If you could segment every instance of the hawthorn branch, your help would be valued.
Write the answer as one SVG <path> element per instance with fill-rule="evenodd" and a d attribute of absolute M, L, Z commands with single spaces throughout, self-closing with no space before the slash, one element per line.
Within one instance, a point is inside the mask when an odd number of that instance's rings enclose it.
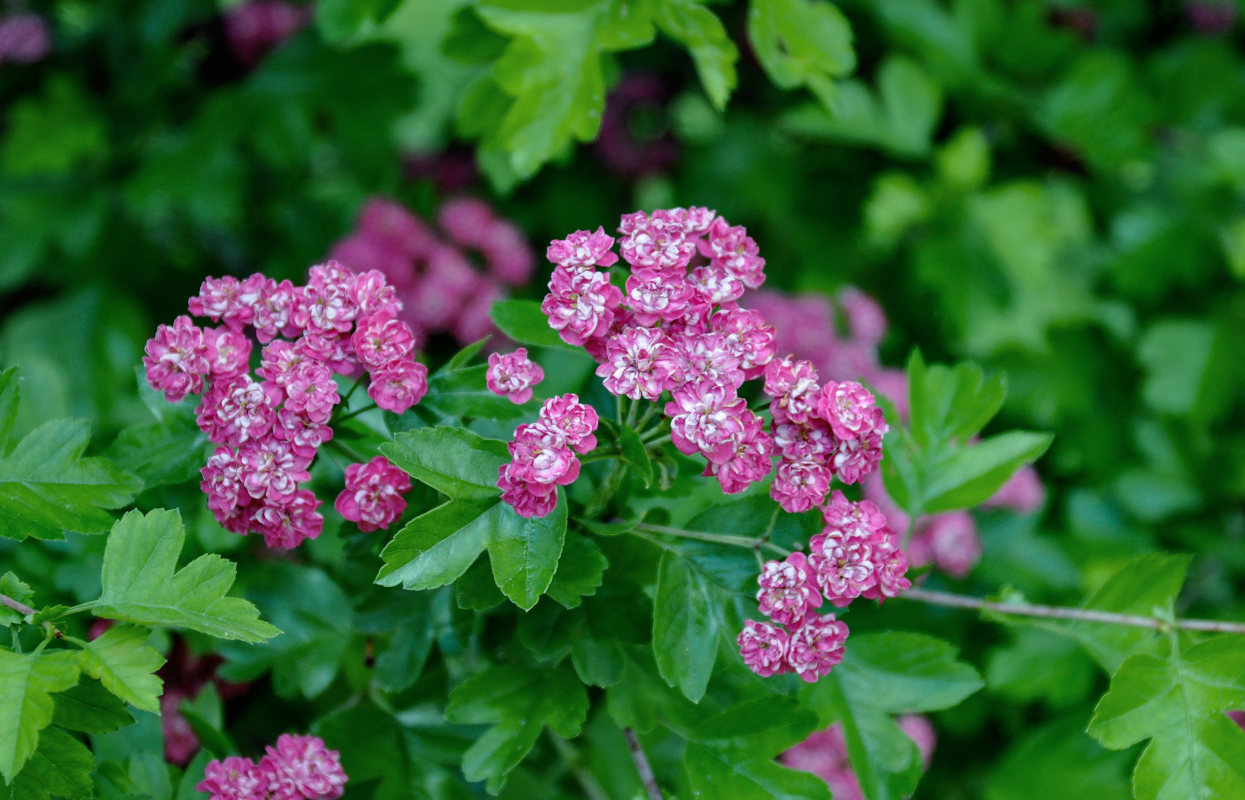
<path fill-rule="evenodd" d="M 1169 631 L 1178 629 L 1218 633 L 1245 634 L 1245 623 L 1239 623 L 1200 619 L 1177 619 L 1169 621 L 1154 617 L 1105 611 L 1038 604 L 1001 602 L 927 589 L 909 589 L 898 597 L 934 605 L 994 612 L 1011 615 L 1059 619 L 1146 628 L 1158 631 Z"/>
<path fill-rule="evenodd" d="M 650 800 L 664 800 L 661 790 L 639 740 L 633 729 L 627 727 L 623 729 L 633 761 Z"/>
<path fill-rule="evenodd" d="M 661 534 L 752 549 L 759 551 L 765 549 L 785 556 L 791 554 L 787 550 L 769 541 L 765 538 L 754 538 L 729 534 L 688 530 L 644 523 L 635 525 L 635 530 Z"/>
<path fill-rule="evenodd" d="M 24 604 L 19 601 L 4 594 L 0 594 L 0 604 L 13 610 L 24 616 L 31 616 L 37 613 L 36 609 Z"/>

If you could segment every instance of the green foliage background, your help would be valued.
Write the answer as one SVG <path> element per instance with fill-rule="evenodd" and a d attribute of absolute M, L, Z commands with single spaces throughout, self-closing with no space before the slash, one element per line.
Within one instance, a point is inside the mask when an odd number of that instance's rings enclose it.
<path fill-rule="evenodd" d="M 265 647 L 213 643 L 187 620 L 150 618 L 109 600 L 107 538 L 77 535 L 44 544 L 0 539 L 0 563 L 30 582 L 41 605 L 94 603 L 133 624 L 183 626 L 195 651 L 224 650 L 228 677 L 258 681 L 248 703 L 228 705 L 228 733 L 251 754 L 282 730 L 306 727 L 347 742 L 365 729 L 381 743 L 369 752 L 345 752 L 356 779 L 380 797 L 452 796 L 461 756 L 521 716 L 549 725 L 533 766 L 510 773 L 509 797 L 564 784 L 540 771 L 563 738 L 585 737 L 571 765 L 595 772 L 614 798 L 637 791 L 619 734 L 602 711 L 568 718 L 582 698 L 517 710 L 480 689 L 487 684 L 562 683 L 530 666 L 487 666 L 479 618 L 504 601 L 478 562 L 447 578 L 407 565 L 381 577 L 428 593 L 372 587 L 380 541 L 330 527 L 296 563 L 271 564 L 213 523 L 196 491 L 198 435 L 189 413 L 139 389 L 134 370 L 147 336 L 179 312 L 204 275 L 258 271 L 296 279 L 346 233 L 365 198 L 386 193 L 429 215 L 444 195 L 403 168 L 409 155 L 473 157 L 481 174 L 470 190 L 491 199 L 536 245 L 638 208 L 704 204 L 750 229 L 776 288 L 826 292 L 853 283 L 881 300 L 892 325 L 883 353 L 896 366 L 917 346 L 930 363 L 971 359 L 1009 383 L 993 432 L 1014 426 L 1056 434 L 1040 466 L 1049 502 L 1035 514 L 979 513 L 985 559 L 955 590 L 1109 609 L 1237 619 L 1245 618 L 1245 413 L 1245 64 L 1240 23 L 1201 33 L 1182 3 L 892 0 L 701 2 L 681 0 L 320 0 L 315 22 L 247 71 L 229 57 L 217 4 L 187 0 L 31 3 L 54 26 L 55 50 L 38 65 L 0 65 L 0 366 L 20 367 L 22 404 L 0 398 L 0 481 L 54 448 L 57 474 L 74 474 L 71 516 L 22 517 L 0 492 L 11 538 L 107 530 L 120 506 L 181 508 L 189 555 L 231 553 L 243 592 L 284 635 Z M 1168 727 L 1124 723 L 1130 692 L 1162 692 L 1170 665 L 1237 688 L 1219 697 L 1176 688 L 1194 708 L 1244 707 L 1242 647 L 1051 625 L 1002 625 L 955 612 L 899 603 L 852 613 L 853 630 L 936 630 L 985 676 L 984 691 L 927 705 L 942 739 L 917 798 L 1126 798 L 1140 741 L 1154 739 L 1137 768 L 1138 797 L 1199 797 L 1150 790 L 1179 737 Z M 591 629 L 610 613 L 647 619 L 664 594 L 594 595 L 602 553 L 621 574 L 640 574 L 639 558 L 618 543 L 569 532 L 565 546 L 583 569 L 579 584 L 560 587 L 563 616 L 525 596 L 505 641 L 551 663 L 572 647 L 566 692 L 603 692 L 612 718 L 651 732 L 654 712 L 692 742 L 686 753 L 654 734 L 652 758 L 670 776 L 684 758 L 691 792 L 713 792 L 724 746 L 696 732 L 730 730 L 733 677 L 693 708 L 716 662 L 679 667 L 652 661 L 646 629 L 604 640 L 609 656 L 570 643 L 558 620 Z M 609 171 L 592 148 L 609 89 L 636 70 L 660 76 L 669 101 L 630 123 L 637 137 L 670 136 L 679 146 L 674 166 L 635 180 Z M 89 732 L 98 762 L 122 764 L 116 796 L 174 796 L 149 714 L 127 729 L 59 722 L 44 739 L 63 759 L 81 758 L 65 730 Z M 685 597 L 716 592 L 686 553 L 661 559 L 662 586 Z M 844 698 L 823 694 L 788 710 L 797 734 L 843 714 Z M 755 785 L 774 780 L 768 760 L 791 737 L 753 732 Z M 1241 750 L 1240 736 L 1217 717 L 1196 739 Z M 624 674 L 652 683 L 644 697 L 607 689 Z M 490 514 L 477 498 L 448 491 L 457 514 Z M 199 711 L 204 742 L 221 733 L 221 708 Z M 917 705 L 852 709 L 858 723 Z M 900 791 L 881 773 L 873 797 L 898 797 Z M 434 491 L 417 487 L 411 506 L 433 508 Z M 477 750 L 471 780 L 495 775 Z M 128 699 L 138 709 L 152 705 L 150 685 Z M 678 670 L 680 695 L 660 679 Z"/>

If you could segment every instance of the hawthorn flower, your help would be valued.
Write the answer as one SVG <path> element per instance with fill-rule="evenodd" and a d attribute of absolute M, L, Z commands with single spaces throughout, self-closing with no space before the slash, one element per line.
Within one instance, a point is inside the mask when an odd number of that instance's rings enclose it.
<path fill-rule="evenodd" d="M 262 287 L 250 281 L 245 285 L 232 275 L 219 278 L 209 277 L 203 281 L 199 294 L 188 301 L 188 309 L 193 316 L 207 317 L 216 322 L 223 322 L 232 330 L 239 331 L 254 318 L 254 307 L 262 295 Z"/>
<path fill-rule="evenodd" d="M 591 338 L 601 336 L 608 331 L 622 302 L 622 291 L 611 284 L 608 275 L 588 268 L 582 269 L 559 267 L 554 270 L 549 286 L 550 292 L 545 298 L 541 307 L 551 326 L 568 344 L 583 345 Z"/>
<path fill-rule="evenodd" d="M 420 401 L 427 392 L 427 367 L 423 364 L 411 361 L 399 360 L 371 373 L 371 381 L 367 393 L 380 408 L 401 414 Z"/>
<path fill-rule="evenodd" d="M 594 434 L 599 424 L 598 414 L 592 406 L 579 402 L 578 396 L 572 393 L 558 396 L 545 401 L 540 412 L 540 418 L 546 425 L 560 433 L 564 438 L 566 444 L 580 454 L 589 452 L 597 447 L 597 440 Z"/>
<path fill-rule="evenodd" d="M 347 777 L 342 768 L 338 751 L 328 750 L 322 738 L 308 735 L 282 734 L 274 745 L 266 746 L 266 754 L 261 760 L 257 768 L 268 776 L 269 788 L 276 800 L 335 800 L 343 796 Z"/>
<path fill-rule="evenodd" d="M 765 280 L 764 270 L 765 262 L 759 255 L 759 250 L 755 242 L 742 226 L 730 226 L 724 219 L 718 218 L 711 225 L 706 239 L 700 240 L 699 247 L 701 253 L 709 258 L 712 265 L 721 267 L 734 276 L 751 289 L 759 288 Z"/>
<path fill-rule="evenodd" d="M 543 422 L 523 424 L 516 429 L 514 440 L 509 444 L 512 462 L 508 475 L 513 479 L 529 484 L 549 486 L 570 484 L 577 478 L 580 470 L 580 463 L 560 431 Z"/>
<path fill-rule="evenodd" d="M 164 392 L 167 402 L 178 402 L 188 394 L 198 394 L 204 390 L 206 376 L 217 356 L 201 329 L 195 326 L 189 316 L 180 316 L 175 319 L 173 326 L 159 325 L 155 336 L 145 344 L 143 360 L 148 382 L 154 389 Z"/>
<path fill-rule="evenodd" d="M 546 516 L 553 511 L 557 503 L 556 487 L 537 484 L 530 484 L 511 475 L 513 464 L 507 463 L 499 467 L 498 486 L 502 490 L 501 499 L 508 504 L 521 516 L 528 518 Z"/>
<path fill-rule="evenodd" d="M 614 238 L 605 233 L 603 227 L 599 226 L 595 232 L 583 230 L 572 233 L 565 240 L 553 240 L 546 251 L 547 260 L 556 265 L 566 267 L 608 267 L 617 262 L 618 257 L 611 249 L 614 243 Z"/>
<path fill-rule="evenodd" d="M 211 794 L 211 800 L 263 800 L 268 797 L 269 780 L 266 771 L 258 769 L 251 759 L 235 756 L 221 760 L 210 761 L 205 768 L 204 779 L 195 786 L 195 791 Z"/>
<path fill-rule="evenodd" d="M 596 370 L 597 375 L 604 378 L 603 384 L 612 394 L 638 399 L 657 400 L 668 383 L 674 365 L 668 355 L 669 347 L 665 333 L 659 328 L 628 326 L 616 334 L 609 336 L 605 342 L 605 357 Z"/>
<path fill-rule="evenodd" d="M 798 552 L 790 554 L 784 561 L 769 561 L 763 567 L 758 579 L 759 589 L 756 596 L 762 613 L 781 624 L 794 627 L 808 614 L 820 606 L 822 599 L 815 583 L 813 570 L 804 554 Z"/>
<path fill-rule="evenodd" d="M 797 460 L 783 460 L 778 466 L 775 479 L 771 485 L 770 495 L 788 513 L 802 513 L 820 505 L 828 492 L 832 475 L 830 470 L 827 466 L 812 458 Z"/>
<path fill-rule="evenodd" d="M 411 484 L 407 473 L 395 466 L 383 456 L 377 456 L 365 464 L 350 464 L 345 471 L 345 486 L 333 505 L 343 518 L 355 522 L 361 531 L 367 532 L 386 528 L 403 513 L 407 505 L 402 495 L 410 490 Z"/>
<path fill-rule="evenodd" d="M 724 463 L 734 458 L 745 431 L 744 415 L 747 410 L 745 401 L 737 395 L 733 386 L 716 385 L 710 381 L 704 380 L 683 387 L 673 392 L 671 401 L 665 406 L 665 414 L 671 418 L 672 442 L 679 451 L 688 455 L 699 452 L 713 463 Z"/>
<path fill-rule="evenodd" d="M 527 349 L 519 346 L 514 352 L 506 354 L 495 353 L 489 354 L 486 375 L 487 388 L 493 393 L 507 398 L 515 404 L 523 404 L 532 398 L 534 386 L 543 380 L 544 372 L 539 365 L 530 360 Z"/>
<path fill-rule="evenodd" d="M 787 656 L 789 648 L 789 635 L 781 628 L 762 622 L 748 620 L 737 639 L 741 655 L 746 665 L 754 672 L 763 677 L 768 677 L 789 671 Z"/>
<path fill-rule="evenodd" d="M 686 266 L 695 252 L 696 247 L 695 240 L 688 238 L 688 228 L 669 211 L 659 210 L 650 215 L 639 212 L 624 216 L 618 232 L 623 234 L 620 244 L 621 257 L 636 269 L 650 268 L 661 270 L 680 269 Z"/>
<path fill-rule="evenodd" d="M 830 672 L 833 667 L 841 662 L 844 654 L 844 645 L 849 633 L 848 627 L 832 614 L 808 616 L 791 634 L 786 656 L 786 666 L 805 681 L 811 683 Z"/>
<path fill-rule="evenodd" d="M 864 438 L 874 434 L 883 435 L 889 430 L 881 411 L 876 405 L 873 395 L 859 383 L 852 381 L 838 383 L 832 381 L 825 384 L 817 401 L 817 407 L 820 417 L 829 423 L 836 436 L 844 440 Z"/>
<path fill-rule="evenodd" d="M 626 296 L 636 322 L 646 326 L 662 321 L 671 322 L 684 316 L 694 296 L 694 291 L 681 276 L 651 268 L 638 268 L 626 280 Z"/>
<path fill-rule="evenodd" d="M 306 540 L 317 538 L 323 529 L 323 516 L 316 510 L 322 503 L 309 489 L 300 489 L 276 503 L 265 503 L 255 510 L 252 522 L 263 536 L 268 547 L 278 549 L 293 549 Z"/>
<path fill-rule="evenodd" d="M 406 323 L 394 318 L 394 311 L 382 310 L 360 319 L 351 339 L 355 354 L 364 367 L 370 370 L 382 368 L 396 361 L 409 357 L 415 347 L 416 341 L 414 333 Z"/>

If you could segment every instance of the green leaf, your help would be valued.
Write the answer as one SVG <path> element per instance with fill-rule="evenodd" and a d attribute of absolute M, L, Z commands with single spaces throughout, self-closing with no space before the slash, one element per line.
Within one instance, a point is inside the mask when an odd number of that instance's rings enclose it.
<path fill-rule="evenodd" d="M 633 470 L 643 483 L 645 488 L 649 488 L 652 484 L 653 476 L 652 464 L 646 448 L 637 432 L 627 426 L 623 426 L 620 433 L 621 454 L 623 459 Z"/>
<path fill-rule="evenodd" d="M 401 0 L 324 0 L 315 5 L 316 25 L 327 42 L 339 42 L 349 38 L 367 24 L 382 22 L 401 4 Z"/>
<path fill-rule="evenodd" d="M 65 651 L 22 654 L 0 649 L 0 775 L 10 784 L 36 750 L 41 731 L 52 722 L 54 709 L 52 694 L 67 690 L 79 680 L 78 654 Z"/>
<path fill-rule="evenodd" d="M 834 80 L 850 73 L 856 66 L 851 29 L 847 21 L 835 6 L 820 0 L 751 0 L 748 15 L 748 37 L 754 51 L 764 70 L 778 87 L 789 89 L 805 86 L 811 89 L 822 103 L 830 108 L 834 97 Z"/>
<path fill-rule="evenodd" d="M 112 627 L 93 641 L 78 641 L 82 648 L 81 665 L 83 672 L 100 681 L 106 688 L 120 699 L 140 709 L 154 713 L 160 713 L 159 699 L 164 682 L 154 673 L 165 663 L 159 652 L 145 644 L 150 632 L 143 628 L 122 625 Z"/>
<path fill-rule="evenodd" d="M 10 367 L 0 372 L 0 456 L 8 451 L 8 442 L 15 424 L 20 400 L 19 395 L 19 383 L 17 367 Z"/>
<path fill-rule="evenodd" d="M 537 407 L 534 402 L 517 404 L 488 390 L 486 382 L 487 365 L 477 365 L 438 373 L 429 380 L 428 392 L 420 404 L 421 409 L 430 410 L 441 416 L 450 418 L 471 417 L 499 420 L 507 420 L 533 416 Z"/>
<path fill-rule="evenodd" d="M 69 800 L 89 800 L 93 795 L 93 782 L 90 776 L 95 767 L 95 760 L 88 748 L 69 734 L 57 728 L 49 728 L 40 736 L 38 749 L 10 786 L 3 789 L 3 797 L 7 800 L 48 800 L 53 797 Z"/>
<path fill-rule="evenodd" d="M 818 727 L 818 717 L 812 711 L 802 708 L 796 699 L 779 695 L 748 699 L 730 706 L 725 710 L 701 721 L 692 731 L 691 740 L 725 755 L 740 759 L 755 758 L 760 755 L 777 755 L 806 739 Z"/>
<path fill-rule="evenodd" d="M 660 561 L 654 605 L 653 646 L 659 672 L 669 686 L 676 687 L 692 702 L 698 702 L 706 691 L 716 658 L 720 627 L 715 605 L 718 601 L 703 576 L 682 557 L 667 551 Z"/>
<path fill-rule="evenodd" d="M 139 477 L 146 487 L 183 483 L 198 478 L 205 461 L 206 436 L 191 420 L 182 419 L 131 426 L 123 430 L 106 450 L 106 456 L 123 469 Z"/>
<path fill-rule="evenodd" d="M 1084 731 L 1085 723 L 1083 713 L 1074 713 L 1069 718 L 1041 727 L 1011 746 L 991 776 L 986 793 L 986 800 L 1030 800 L 1034 798 L 1057 797 L 1067 800 L 1101 800 L 1105 798 L 1127 798 L 1130 794 L 1128 775 L 1129 759 L 1127 754 L 1108 751 L 1099 746 Z"/>
<path fill-rule="evenodd" d="M 1190 646 L 1183 646 L 1173 637 L 1167 655 L 1137 654 L 1125 661 L 1113 677 L 1109 689 L 1095 710 L 1088 733 L 1109 749 L 1121 749 L 1150 738 L 1134 772 L 1134 793 L 1138 800 L 1201 800 L 1245 796 L 1245 733 L 1221 712 L 1245 707 L 1245 638 L 1224 635 Z"/>
<path fill-rule="evenodd" d="M 701 82 L 710 101 L 717 110 L 722 111 L 737 83 L 735 64 L 738 58 L 738 51 L 718 17 L 697 0 L 661 0 L 657 8 L 656 22 L 663 33 L 682 44 L 690 51 Z"/>
<path fill-rule="evenodd" d="M 929 514 L 973 507 L 988 499 L 1022 466 L 1036 461 L 1049 447 L 1053 439 L 1052 434 L 1011 431 L 983 439 L 979 443 L 960 449 L 948 458 L 938 460 L 931 468 L 932 475 L 924 487 L 923 510 Z"/>
<path fill-rule="evenodd" d="M 259 642 L 280 634 L 278 629 L 259 619 L 258 609 L 245 599 L 225 596 L 234 581 L 236 569 L 233 563 L 215 554 L 202 555 L 178 571 L 176 565 L 186 537 L 179 512 L 159 509 L 145 514 L 132 510 L 114 525 L 106 544 L 101 578 L 103 591 L 95 604 L 95 613 L 104 617 L 147 625 L 163 625 L 186 628 L 220 638 Z"/>
<path fill-rule="evenodd" d="M 114 519 L 107 510 L 125 506 L 141 487 L 140 482 L 104 459 L 83 456 L 89 440 L 89 423 L 84 420 L 52 420 L 41 425 L 21 440 L 6 454 L 0 455 L 0 519 L 0 535 L 20 540 L 30 536 L 45 539 L 61 538 L 65 530 L 90 533 L 106 530 Z"/>
<path fill-rule="evenodd" d="M 911 412 L 911 428 L 914 439 L 922 445 L 949 439 L 964 441 L 976 435 L 999 410 L 1006 395 L 1006 382 L 1004 376 L 998 374 L 987 381 L 979 365 L 969 362 L 963 362 L 952 367 L 937 365 L 926 367 L 919 351 L 914 350 L 909 360 L 908 371 Z"/>
<path fill-rule="evenodd" d="M 589 708 L 587 693 L 578 679 L 568 671 L 509 666 L 492 667 L 460 684 L 451 691 L 446 716 L 451 722 L 467 724 L 493 724 L 463 755 L 463 772 L 468 781 L 486 780 L 487 790 L 495 795 L 500 789 L 507 773 L 522 761 L 545 726 L 564 738 L 577 738 Z"/>
<path fill-rule="evenodd" d="M 223 731 L 223 707 L 221 699 L 214 683 L 209 683 L 192 699 L 183 699 L 179 705 L 179 710 L 204 748 L 218 758 L 223 759 L 236 752 L 237 748 Z"/>
<path fill-rule="evenodd" d="M 29 606 L 33 602 L 34 594 L 29 585 L 19 579 L 11 570 L 0 577 L 0 593 L 12 599 Z M 20 623 L 25 619 L 24 615 L 6 606 L 0 606 L 0 626 L 6 626 L 11 624 Z"/>
<path fill-rule="evenodd" d="M 53 723 L 67 729 L 89 733 L 105 733 L 120 729 L 134 722 L 134 718 L 126 708 L 125 703 L 96 680 L 84 679 L 69 689 L 56 694 Z"/>
<path fill-rule="evenodd" d="M 383 586 L 401 585 L 407 589 L 417 590 L 436 588 L 453 582 L 471 566 L 488 545 L 490 534 L 488 514 L 498 503 L 452 500 L 412 520 L 397 533 L 381 553 L 384 563 L 375 582 Z"/>
<path fill-rule="evenodd" d="M 509 459 L 505 442 L 483 438 L 462 428 L 438 426 L 399 433 L 393 442 L 380 445 L 382 453 L 411 476 L 450 497 L 459 500 L 494 500 L 501 495 L 497 485 L 499 467 Z"/>
<path fill-rule="evenodd" d="M 56 73 L 44 83 L 45 89 L 43 96 L 28 95 L 10 107 L 6 135 L 0 145 L 0 172 L 16 175 L 67 173 L 83 160 L 98 156 L 106 150 L 107 128 L 103 118 L 92 106 L 92 94 L 65 73 Z"/>
<path fill-rule="evenodd" d="M 943 640 L 922 634 L 901 632 L 853 635 L 844 660 L 834 671 L 844 691 L 849 698 L 867 698 L 870 705 L 890 714 L 933 711 L 953 707 L 985 685 L 977 673 L 970 665 L 956 660 L 956 649 Z"/>
<path fill-rule="evenodd" d="M 1216 333 L 1214 326 L 1207 320 L 1165 320 L 1155 324 L 1146 331 L 1137 345 L 1137 357 L 1147 374 L 1142 390 L 1143 398 L 1151 408 L 1161 413 L 1186 414 L 1193 410 L 1205 380 L 1219 377 L 1206 374 Z"/>
<path fill-rule="evenodd" d="M 574 532 L 568 532 L 561 557 L 552 581 L 546 591 L 547 595 L 566 608 L 570 609 L 580 606 L 583 597 L 593 595 L 601 584 L 608 561 L 598 545 L 590 539 Z"/>
<path fill-rule="evenodd" d="M 500 330 L 510 338 L 521 344 L 561 349 L 578 353 L 582 353 L 582 349 L 565 343 L 549 325 L 547 318 L 536 301 L 510 299 L 494 302 L 491 312 L 491 317 Z"/>
<path fill-rule="evenodd" d="M 559 500 L 554 510 L 544 517 L 525 518 L 521 516 L 507 503 L 496 503 L 485 516 L 489 527 L 488 551 L 495 581 L 504 594 L 525 611 L 530 610 L 549 586 L 557 570 L 566 535 L 567 499 L 559 493 Z"/>
<path fill-rule="evenodd" d="M 769 758 L 738 759 L 697 743 L 687 745 L 683 761 L 684 773 L 693 798 L 730 798 L 734 800 L 771 800 L 779 797 L 830 800 L 829 788 L 825 781 L 810 773 L 786 768 Z"/>

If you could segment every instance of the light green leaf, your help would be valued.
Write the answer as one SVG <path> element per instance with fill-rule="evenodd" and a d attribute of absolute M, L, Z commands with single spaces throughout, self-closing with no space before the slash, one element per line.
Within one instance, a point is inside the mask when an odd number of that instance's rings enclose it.
<path fill-rule="evenodd" d="M 538 302 L 527 300 L 502 300 L 494 303 L 490 315 L 501 331 L 515 341 L 525 345 L 557 348 L 582 354 L 582 349 L 568 344 L 549 326 L 548 319 L 542 311 Z"/>
<path fill-rule="evenodd" d="M 717 110 L 722 111 L 737 83 L 735 67 L 738 51 L 717 16 L 697 0 L 662 0 L 657 7 L 656 21 L 662 32 L 687 47 L 691 54 L 702 84 L 710 101 Z"/>
<path fill-rule="evenodd" d="M 1150 738 L 1134 772 L 1134 792 L 1138 800 L 1204 800 L 1245 796 L 1245 733 L 1221 712 L 1245 707 L 1245 638 L 1224 635 L 1190 646 L 1180 644 L 1174 637 L 1166 655 L 1137 654 L 1125 661 L 1113 677 L 1109 689 L 1095 710 L 1089 729 L 1089 734 L 1110 749 L 1121 749 Z"/>
<path fill-rule="evenodd" d="M 501 495 L 497 485 L 499 467 L 509 459 L 505 442 L 485 438 L 464 429 L 438 426 L 399 433 L 393 442 L 381 444 L 380 450 L 389 459 L 416 479 L 452 498 L 463 500 L 495 500 Z"/>
<path fill-rule="evenodd" d="M 78 654 L 65 651 L 19 654 L 0 648 L 0 775 L 10 784 L 36 750 L 42 730 L 52 722 L 54 709 L 52 694 L 67 690 L 79 680 Z"/>
<path fill-rule="evenodd" d="M 81 663 L 83 672 L 97 679 L 114 695 L 137 708 L 154 713 L 160 713 L 159 699 L 164 682 L 154 673 L 165 663 L 159 652 L 145 644 L 150 632 L 143 628 L 122 625 L 113 627 L 91 642 L 78 642 L 83 649 Z"/>
<path fill-rule="evenodd" d="M 84 420 L 52 420 L 40 425 L 0 458 L 0 535 L 21 540 L 29 536 L 45 539 L 62 538 L 64 530 L 91 533 L 105 530 L 114 520 L 107 510 L 125 506 L 141 487 L 140 482 L 104 459 L 83 456 L 89 440 L 89 423 Z"/>
<path fill-rule="evenodd" d="M 1051 434 L 1020 431 L 1010 431 L 984 439 L 977 443 L 957 450 L 949 457 L 936 461 L 930 469 L 931 475 L 924 487 L 923 510 L 929 514 L 974 507 L 988 499 L 1022 466 L 1036 461 L 1049 447 L 1053 439 Z"/>
<path fill-rule="evenodd" d="M 499 503 L 452 500 L 412 520 L 398 532 L 381 553 L 384 564 L 375 581 L 382 586 L 401 585 L 405 588 L 415 590 L 436 588 L 453 582 L 463 574 L 486 548 L 491 533 L 487 514 Z"/>
<path fill-rule="evenodd" d="M 844 77 L 856 67 L 856 59 L 852 44 L 852 31 L 847 21 L 835 6 L 821 0 L 751 0 L 748 15 L 748 38 L 763 68 L 775 84 L 787 90 L 807 85 L 824 105 L 831 107 L 835 95 L 834 79 Z"/>
<path fill-rule="evenodd" d="M 159 422 L 132 426 L 123 430 L 106 450 L 106 456 L 123 469 L 139 477 L 146 487 L 182 483 L 198 478 L 205 460 L 206 435 L 190 420 L 172 420 L 166 423 Z"/>
<path fill-rule="evenodd" d="M 0 578 L 0 593 L 10 598 L 28 606 L 33 602 L 34 594 L 32 589 L 12 572 L 5 572 Z M 0 626 L 5 626 L 16 623 L 21 623 L 24 619 L 24 615 L 6 606 L 0 606 Z"/>
<path fill-rule="evenodd" d="M 1218 380 L 1220 376 L 1207 374 L 1216 331 L 1209 320 L 1161 320 L 1147 330 L 1137 345 L 1137 357 L 1147 375 L 1141 392 L 1147 404 L 1157 412 L 1171 414 L 1186 414 L 1193 410 L 1203 389 L 1203 384 L 1207 379 Z"/>
<path fill-rule="evenodd" d="M 225 595 L 234 582 L 236 569 L 233 563 L 215 554 L 202 555 L 178 571 L 176 565 L 186 537 L 179 512 L 159 509 L 145 514 L 132 510 L 114 525 L 106 543 L 102 575 L 102 594 L 95 604 L 95 614 L 104 617 L 147 625 L 163 625 L 186 628 L 220 638 L 259 642 L 280 634 L 278 629 L 259 619 L 258 609 L 246 600 Z"/>
<path fill-rule="evenodd" d="M 555 733 L 565 738 L 577 738 L 589 708 L 587 692 L 575 675 L 566 671 L 510 666 L 491 667 L 460 684 L 451 691 L 445 717 L 456 724 L 493 724 L 463 755 L 463 772 L 468 781 L 486 780 L 487 791 L 496 795 L 507 775 L 527 754 L 546 725 Z"/>
<path fill-rule="evenodd" d="M 555 509 L 544 517 L 523 518 L 507 503 L 496 503 L 485 516 L 489 527 L 488 551 L 495 581 L 504 594 L 525 611 L 530 610 L 549 586 L 557 570 L 566 535 L 567 499 L 561 495 Z"/>
<path fill-rule="evenodd" d="M 687 745 L 684 756 L 683 767 L 692 798 L 707 800 L 726 798 L 733 800 L 771 800 L 775 798 L 806 798 L 810 800 L 830 800 L 829 786 L 823 780 L 809 773 L 783 767 L 771 758 L 738 759 L 697 743 Z"/>
<path fill-rule="evenodd" d="M 69 734 L 57 728 L 49 728 L 40 736 L 38 748 L 10 786 L 4 787 L 0 794 L 5 800 L 48 800 L 53 797 L 69 800 L 89 800 L 93 795 L 91 774 L 95 767 L 95 760 L 88 748 Z"/>
<path fill-rule="evenodd" d="M 96 680 L 85 679 L 69 689 L 56 694 L 53 723 L 69 730 L 91 733 L 105 733 L 120 729 L 134 722 L 134 718 L 126 708 L 125 703 Z"/>
<path fill-rule="evenodd" d="M 720 624 L 714 605 L 718 600 L 711 592 L 705 578 L 684 558 L 670 551 L 664 553 L 659 566 L 656 595 L 654 603 L 653 646 L 659 672 L 669 685 L 678 688 L 691 702 L 698 702 L 706 691 L 716 658 Z"/>

